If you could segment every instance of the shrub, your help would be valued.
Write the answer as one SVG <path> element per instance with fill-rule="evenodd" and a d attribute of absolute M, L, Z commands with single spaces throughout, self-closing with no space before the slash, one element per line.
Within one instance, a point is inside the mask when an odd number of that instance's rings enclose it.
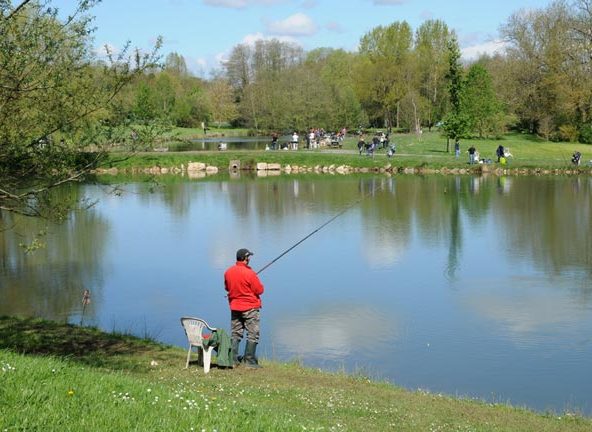
<path fill-rule="evenodd" d="M 576 126 L 567 124 L 559 127 L 559 136 L 562 141 L 576 142 L 578 139 L 579 132 Z"/>
<path fill-rule="evenodd" d="M 583 143 L 590 144 L 592 144 L 592 123 L 588 123 L 590 124 L 585 124 L 581 126 L 579 133 L 579 141 Z"/>

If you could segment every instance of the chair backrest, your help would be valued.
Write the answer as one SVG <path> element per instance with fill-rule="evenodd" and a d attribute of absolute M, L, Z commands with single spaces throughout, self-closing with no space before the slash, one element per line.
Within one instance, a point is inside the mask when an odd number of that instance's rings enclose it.
<path fill-rule="evenodd" d="M 193 317 L 182 317 L 181 322 L 187 337 L 190 344 L 195 345 L 202 346 L 203 336 L 202 337 L 204 328 L 206 328 L 211 331 L 215 331 L 216 329 L 208 325 L 206 321 L 202 319 Z"/>

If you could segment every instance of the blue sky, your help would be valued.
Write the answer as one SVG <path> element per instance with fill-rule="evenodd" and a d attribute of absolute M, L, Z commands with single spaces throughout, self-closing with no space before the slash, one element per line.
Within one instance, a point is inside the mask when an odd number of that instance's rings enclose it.
<path fill-rule="evenodd" d="M 499 46 L 499 28 L 511 14 L 521 9 L 543 8 L 550 4 L 549 0 L 446 1 L 428 0 L 423 1 L 411 0 L 104 0 L 92 10 L 96 20 L 95 45 L 98 49 L 106 44 L 117 52 L 129 39 L 133 45 L 147 50 L 160 34 L 164 39 L 163 56 L 174 51 L 184 56 L 190 71 L 207 79 L 211 70 L 219 67 L 234 46 L 240 43 L 248 43 L 260 38 L 276 38 L 297 43 L 307 51 L 319 47 L 342 48 L 349 51 L 355 51 L 362 36 L 376 26 L 404 20 L 415 30 L 427 19 L 441 19 L 457 33 L 465 59 L 473 58 L 480 52 L 490 52 Z M 70 0 L 56 0 L 52 3 L 63 12 L 71 10 L 74 2 Z"/>

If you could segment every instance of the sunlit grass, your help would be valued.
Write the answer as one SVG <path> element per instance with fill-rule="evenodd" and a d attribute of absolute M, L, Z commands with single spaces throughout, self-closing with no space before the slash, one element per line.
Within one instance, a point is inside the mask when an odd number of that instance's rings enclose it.
<path fill-rule="evenodd" d="M 475 145 L 482 159 L 491 160 L 491 168 L 572 169 L 571 156 L 575 150 L 582 152 L 581 171 L 589 172 L 592 167 L 592 146 L 578 143 L 564 143 L 546 142 L 534 136 L 516 133 L 506 135 L 501 139 L 461 140 L 461 156 L 455 159 L 452 142 L 448 153 L 446 139 L 437 132 L 426 132 L 420 137 L 414 134 L 393 134 L 391 140 L 398 147 L 394 157 L 387 158 L 385 149 L 379 149 L 373 157 L 357 154 L 357 137 L 349 136 L 345 139 L 342 149 L 328 149 L 288 151 L 243 150 L 219 151 L 161 152 L 139 154 L 127 160 L 107 165 L 125 169 L 153 167 L 180 167 L 191 161 L 198 161 L 226 170 L 232 161 L 240 161 L 242 168 L 252 167 L 258 162 L 276 163 L 310 168 L 345 165 L 355 168 L 378 168 L 390 165 L 395 168 L 416 167 L 437 169 L 446 168 L 462 168 L 479 169 L 479 166 L 468 166 L 467 148 Z M 495 150 L 501 144 L 510 150 L 513 156 L 509 158 L 507 165 L 502 166 L 496 162 Z M 243 134 L 247 134 L 246 130 L 228 130 L 223 133 Z M 197 130 L 180 131 L 188 137 Z"/>
<path fill-rule="evenodd" d="M 262 370 L 243 369 L 225 370 L 214 368 L 206 376 L 197 364 L 184 369 L 185 350 L 127 336 L 103 333 L 97 330 L 41 321 L 0 318 L 0 431 L 45 430 L 89 431 L 126 430 L 157 431 L 384 431 L 590 431 L 592 421 L 572 414 L 542 415 L 509 406 L 454 398 L 422 391 L 410 392 L 385 383 L 374 382 L 361 375 L 351 376 L 340 373 L 326 373 L 294 364 L 281 364 L 264 360 Z M 97 342 L 77 351 L 72 349 L 91 336 Z M 53 342 L 58 335 L 64 340 L 53 348 L 46 338 Z"/>

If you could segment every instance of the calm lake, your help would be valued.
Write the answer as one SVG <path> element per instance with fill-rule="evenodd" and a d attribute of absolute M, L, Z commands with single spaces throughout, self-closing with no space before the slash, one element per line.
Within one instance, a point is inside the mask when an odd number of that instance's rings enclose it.
<path fill-rule="evenodd" d="M 173 151 L 205 151 L 218 150 L 220 144 L 225 144 L 227 150 L 265 150 L 266 146 L 271 146 L 271 137 L 265 137 L 259 136 L 257 137 L 215 137 L 198 139 L 194 139 L 190 141 L 182 142 L 169 145 L 168 150 Z M 278 141 L 279 144 L 290 142 L 290 136 L 281 136 Z"/>
<path fill-rule="evenodd" d="M 113 195 L 113 185 L 84 184 L 59 190 L 60 199 L 85 196 L 98 202 L 92 210 L 72 214 L 62 226 L 1 214 L 3 224 L 14 228 L 0 233 L 0 314 L 43 317 L 80 323 L 82 290 L 91 289 L 92 302 L 84 317 L 84 324 L 137 334 L 185 347 L 185 337 L 178 318 L 187 314 L 202 317 L 212 325 L 229 329 L 229 314 L 223 287 L 223 271 L 234 262 L 235 250 L 245 246 L 256 253 L 250 264 L 257 270 L 356 201 L 362 200 L 260 274 L 266 289 L 263 299 L 261 357 L 283 361 L 297 359 L 310 366 L 362 374 L 410 388 L 530 407 L 540 411 L 592 413 L 592 177 L 546 178 L 403 176 L 388 177 L 322 176 L 254 178 L 244 175 L 236 180 L 221 176 L 192 181 L 177 177 L 162 180 L 162 185 L 138 182 L 124 185 Z M 37 233 L 45 247 L 27 255 L 19 244 L 29 243 Z"/>

